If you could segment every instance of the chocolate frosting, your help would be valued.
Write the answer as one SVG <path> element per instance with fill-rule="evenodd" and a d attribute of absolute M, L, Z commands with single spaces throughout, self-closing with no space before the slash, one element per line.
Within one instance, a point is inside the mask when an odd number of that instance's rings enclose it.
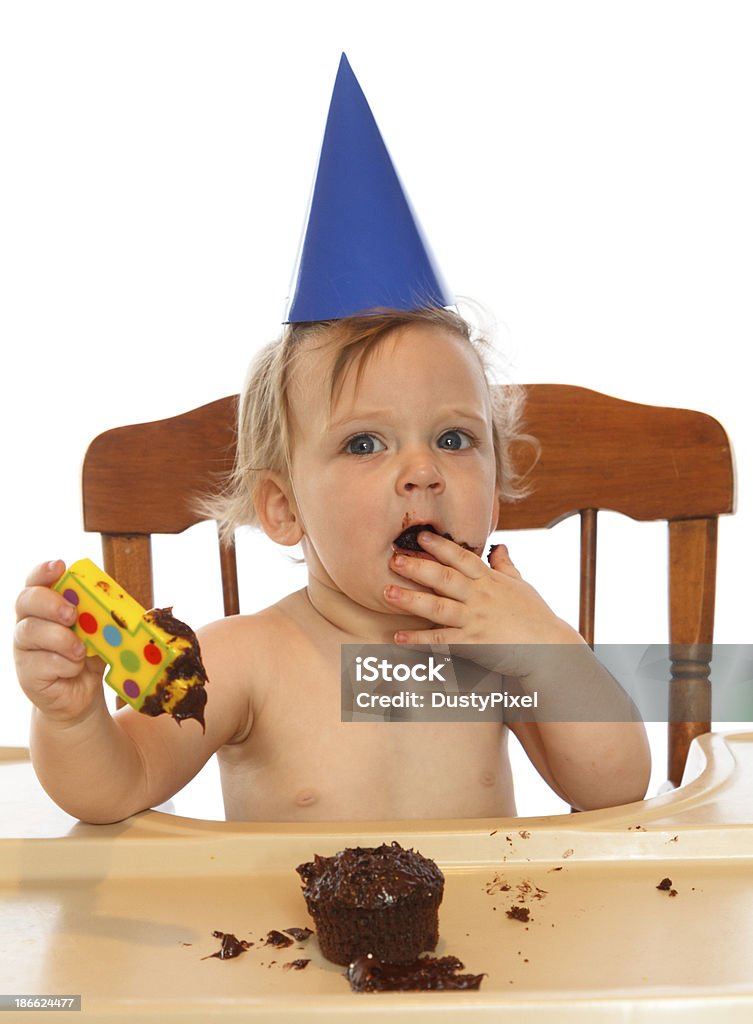
<path fill-rule="evenodd" d="M 367 909 L 376 909 L 391 905 L 417 891 L 431 895 L 443 892 L 444 876 L 435 863 L 412 850 L 405 850 L 396 842 L 373 848 L 348 848 L 330 857 L 315 856 L 314 861 L 299 865 L 296 869 L 304 883 L 303 896 L 317 902 L 324 900 L 331 906 L 357 907 Z"/>
<path fill-rule="evenodd" d="M 419 958 L 408 964 L 386 963 L 370 955 L 359 957 L 349 965 L 346 975 L 353 991 L 360 992 L 385 991 L 466 990 L 479 988 L 484 975 L 461 974 L 456 973 L 465 966 L 459 959 L 453 956 Z"/>

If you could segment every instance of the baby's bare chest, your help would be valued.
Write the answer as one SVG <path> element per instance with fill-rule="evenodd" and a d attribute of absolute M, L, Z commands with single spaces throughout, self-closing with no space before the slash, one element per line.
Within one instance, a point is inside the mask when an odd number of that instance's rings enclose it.
<path fill-rule="evenodd" d="M 264 690 L 249 736 L 241 746 L 221 754 L 226 805 L 230 816 L 258 820 L 371 820 L 396 818 L 481 817 L 515 813 L 504 726 L 497 723 L 342 720 L 339 665 L 318 656 L 290 668 Z"/>

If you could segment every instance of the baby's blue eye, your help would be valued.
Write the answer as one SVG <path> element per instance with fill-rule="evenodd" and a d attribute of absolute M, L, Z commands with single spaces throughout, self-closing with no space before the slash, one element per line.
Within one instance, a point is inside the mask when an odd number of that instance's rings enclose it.
<path fill-rule="evenodd" d="M 448 451 L 456 451 L 470 448 L 472 443 L 470 436 L 463 431 L 457 430 L 447 430 L 439 438 L 437 444 L 440 449 Z"/>
<path fill-rule="evenodd" d="M 349 454 L 362 455 L 368 455 L 385 450 L 385 445 L 377 438 L 373 435 L 369 434 L 360 434 L 350 438 L 346 445 L 346 450 Z"/>

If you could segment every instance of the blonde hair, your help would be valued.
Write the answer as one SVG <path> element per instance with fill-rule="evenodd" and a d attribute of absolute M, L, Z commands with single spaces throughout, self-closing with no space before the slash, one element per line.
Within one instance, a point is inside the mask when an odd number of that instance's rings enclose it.
<path fill-rule="evenodd" d="M 228 542 L 240 525 L 259 526 L 254 502 L 261 482 L 271 471 L 292 480 L 292 435 L 289 390 L 294 363 L 304 341 L 332 351 L 333 357 L 328 384 L 330 404 L 335 402 L 347 370 L 354 365 L 359 378 L 370 355 L 387 336 L 398 329 L 415 324 L 440 327 L 467 341 L 476 353 L 488 384 L 492 407 L 492 428 L 500 499 L 507 501 L 516 500 L 524 494 L 523 474 L 517 470 L 513 450 L 519 442 L 536 443 L 520 431 L 525 392 L 521 387 L 507 385 L 504 390 L 492 386 L 489 342 L 473 329 L 467 320 L 452 310 L 431 307 L 414 311 L 382 309 L 335 321 L 288 324 L 281 337 L 263 348 L 251 364 L 240 399 L 235 466 L 224 492 L 202 502 L 202 510 L 207 516 L 218 520 L 221 536 Z"/>

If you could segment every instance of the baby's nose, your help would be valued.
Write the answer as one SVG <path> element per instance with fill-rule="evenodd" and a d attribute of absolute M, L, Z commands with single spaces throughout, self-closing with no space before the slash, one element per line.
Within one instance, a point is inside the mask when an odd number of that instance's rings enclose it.
<path fill-rule="evenodd" d="M 398 492 L 405 494 L 422 490 L 426 490 L 436 493 L 441 493 L 445 487 L 445 481 L 431 453 L 424 451 L 411 453 L 407 455 L 397 481 Z"/>

